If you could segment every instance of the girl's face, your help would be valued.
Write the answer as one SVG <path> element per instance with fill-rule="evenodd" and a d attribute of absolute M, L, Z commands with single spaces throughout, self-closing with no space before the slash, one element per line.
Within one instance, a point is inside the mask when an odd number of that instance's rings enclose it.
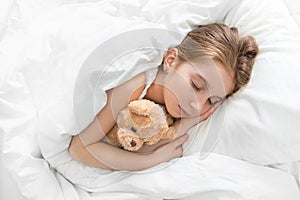
<path fill-rule="evenodd" d="M 175 56 L 173 62 L 167 63 L 164 62 L 168 71 L 165 77 L 164 82 L 163 96 L 165 105 L 168 112 L 175 118 L 190 117 L 194 117 L 202 115 L 208 111 L 214 104 L 223 100 L 226 96 L 232 92 L 233 84 L 233 80 L 229 73 L 225 69 L 225 68 L 221 63 L 208 59 L 203 59 L 196 62 L 179 62 Z M 169 59 L 166 55 L 165 59 Z M 168 60 L 172 61 L 172 59 Z"/>

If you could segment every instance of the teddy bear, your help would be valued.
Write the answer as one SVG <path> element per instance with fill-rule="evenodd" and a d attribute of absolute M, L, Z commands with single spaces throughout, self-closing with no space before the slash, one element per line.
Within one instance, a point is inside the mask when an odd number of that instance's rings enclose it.
<path fill-rule="evenodd" d="M 117 117 L 116 124 L 112 129 L 106 136 L 106 140 L 111 144 L 115 145 L 129 151 L 136 151 L 142 147 L 144 143 L 151 145 L 156 144 L 159 140 L 164 139 L 173 139 L 175 136 L 175 128 L 171 126 L 174 122 L 173 118 L 168 114 L 164 110 L 160 105 L 155 103 L 152 101 L 144 99 L 141 99 L 130 102 L 128 106 L 122 110 Z"/>

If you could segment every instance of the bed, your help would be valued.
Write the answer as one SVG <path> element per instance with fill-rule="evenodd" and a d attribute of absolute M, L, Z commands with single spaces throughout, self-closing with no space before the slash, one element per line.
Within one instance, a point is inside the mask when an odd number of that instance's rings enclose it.
<path fill-rule="evenodd" d="M 160 2 L 148 0 L 121 1 L 111 0 L 70 0 L 6 0 L 0 2 L 0 108 L 1 166 L 0 199 L 73 199 L 146 199 L 156 200 L 167 199 L 241 199 L 246 200 L 261 199 L 270 200 L 283 199 L 296 200 L 300 199 L 300 124 L 300 81 L 298 77 L 300 73 L 298 59 L 300 55 L 300 8 L 297 0 L 267 0 L 263 1 L 229 0 L 165 0 Z M 198 24 L 204 24 L 212 22 L 223 22 L 231 26 L 237 26 L 242 35 L 253 35 L 259 44 L 260 50 L 249 85 L 238 93 L 229 98 L 208 120 L 196 126 L 189 132 L 190 140 L 184 147 L 184 157 L 170 161 L 140 172 L 112 172 L 104 174 L 96 169 L 84 166 L 74 162 L 64 165 L 62 159 L 71 136 L 86 126 L 94 116 L 92 109 L 99 109 L 105 104 L 102 85 L 117 85 L 135 73 L 157 66 L 163 55 L 163 50 L 180 41 L 186 32 Z M 116 49 L 117 41 L 122 41 L 122 47 Z M 100 63 L 97 59 L 104 54 Z M 74 113 L 74 105 L 79 105 Z"/>

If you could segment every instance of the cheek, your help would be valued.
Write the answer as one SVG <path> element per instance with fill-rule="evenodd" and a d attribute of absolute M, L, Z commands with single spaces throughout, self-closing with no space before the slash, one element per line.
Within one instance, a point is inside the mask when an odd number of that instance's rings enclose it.
<path fill-rule="evenodd" d="M 164 102 L 167 110 L 169 114 L 173 116 L 173 117 L 177 117 L 177 112 L 176 108 L 178 107 L 178 100 L 174 94 L 168 89 L 164 89 Z"/>
<path fill-rule="evenodd" d="M 192 111 L 193 110 L 189 107 L 191 106 L 191 102 L 195 102 L 196 105 L 197 103 L 197 99 L 194 92 L 189 89 L 191 87 L 183 88 L 185 89 L 181 88 L 179 89 L 178 87 L 170 88 L 170 87 L 164 89 L 164 101 L 166 108 L 170 115 L 171 115 L 176 118 L 177 118 L 181 117 L 180 106 L 188 110 L 191 115 L 193 111 L 194 112 L 196 112 L 195 115 L 199 115 L 199 111 L 196 110 Z"/>
<path fill-rule="evenodd" d="M 164 91 L 164 100 L 166 105 L 169 104 L 179 103 L 178 102 L 178 101 L 176 97 L 177 96 L 173 94 L 170 90 L 165 88 Z"/>
<path fill-rule="evenodd" d="M 176 73 L 166 79 L 168 80 L 165 84 L 165 88 L 167 89 L 169 94 L 177 99 L 177 102 L 181 103 L 186 101 L 187 99 L 191 99 L 192 96 L 195 96 L 194 91 L 190 83 L 181 75 L 177 73 Z"/>

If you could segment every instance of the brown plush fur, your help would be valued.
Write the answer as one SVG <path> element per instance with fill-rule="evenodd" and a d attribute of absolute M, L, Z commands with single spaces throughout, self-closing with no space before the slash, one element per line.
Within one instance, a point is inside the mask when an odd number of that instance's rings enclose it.
<path fill-rule="evenodd" d="M 113 144 L 123 148 L 130 151 L 135 151 L 141 148 L 144 143 L 151 145 L 156 144 L 159 140 L 164 139 L 171 139 L 175 137 L 175 129 L 171 126 L 174 122 L 172 117 L 164 112 L 162 108 L 157 104 L 148 100 L 142 99 L 133 101 L 124 109 L 120 113 L 117 119 L 117 123 L 110 132 L 106 136 L 108 141 Z"/>

